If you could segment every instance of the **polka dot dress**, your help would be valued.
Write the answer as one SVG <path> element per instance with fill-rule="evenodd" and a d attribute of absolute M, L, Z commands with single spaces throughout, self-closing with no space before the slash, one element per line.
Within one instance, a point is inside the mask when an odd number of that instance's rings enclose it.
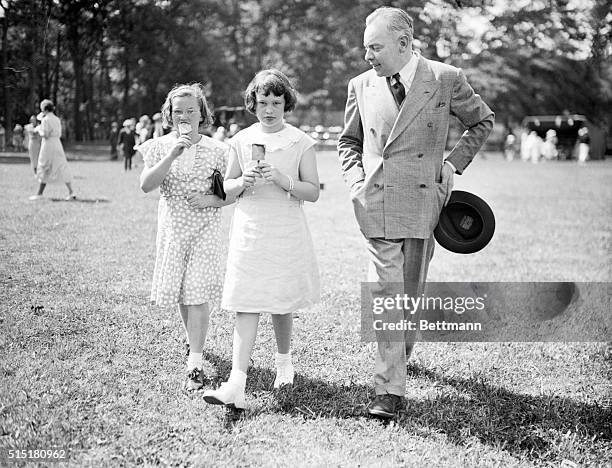
<path fill-rule="evenodd" d="M 172 163 L 170 170 L 160 186 L 161 195 L 158 210 L 158 228 L 156 244 L 156 259 L 152 283 L 151 300 L 155 305 L 168 306 L 177 304 L 194 305 L 208 303 L 212 310 L 218 307 L 222 289 L 222 279 L 220 275 L 220 208 L 209 207 L 202 209 L 190 207 L 185 197 L 194 191 L 212 195 L 212 172 L 216 168 L 223 174 L 227 166 L 228 146 L 203 135 L 201 139 L 195 146 L 195 154 L 190 157 L 185 153 Z M 146 167 L 152 167 L 170 152 L 176 141 L 176 136 L 172 133 L 159 138 L 148 140 L 137 148 L 143 156 Z"/>

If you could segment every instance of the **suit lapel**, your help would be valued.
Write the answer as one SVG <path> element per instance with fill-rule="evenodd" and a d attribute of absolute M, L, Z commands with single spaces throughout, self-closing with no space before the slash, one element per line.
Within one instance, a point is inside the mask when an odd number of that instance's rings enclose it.
<path fill-rule="evenodd" d="M 406 95 L 405 99 L 389 136 L 386 146 L 388 146 L 401 134 L 420 112 L 425 105 L 435 94 L 440 86 L 440 82 L 436 80 L 434 75 L 423 57 L 419 57 L 419 62 L 412 85 Z"/>
<path fill-rule="evenodd" d="M 379 117 L 383 119 L 388 127 L 389 128 L 393 127 L 398 114 L 397 106 L 394 100 L 393 96 L 388 88 L 385 78 L 375 76 L 370 82 L 367 88 L 367 102 L 371 104 L 371 109 L 377 113 Z"/>

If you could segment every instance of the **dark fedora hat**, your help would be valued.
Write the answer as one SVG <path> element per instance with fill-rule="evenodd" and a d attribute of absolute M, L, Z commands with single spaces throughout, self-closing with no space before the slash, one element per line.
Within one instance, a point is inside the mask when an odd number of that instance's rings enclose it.
<path fill-rule="evenodd" d="M 452 192 L 449 203 L 442 209 L 437 226 L 434 231 L 434 237 L 441 246 L 453 252 L 467 254 L 476 252 L 484 248 L 492 238 L 495 228 L 495 217 L 489 205 L 481 198 L 471 193 L 464 191 L 456 190 Z"/>

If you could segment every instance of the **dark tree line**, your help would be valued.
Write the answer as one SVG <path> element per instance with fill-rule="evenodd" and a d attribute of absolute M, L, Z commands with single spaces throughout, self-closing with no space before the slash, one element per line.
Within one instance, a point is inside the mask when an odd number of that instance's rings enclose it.
<path fill-rule="evenodd" d="M 301 95 L 301 107 L 325 113 L 343 110 L 347 79 L 368 67 L 363 60 L 362 36 L 365 16 L 382 2 L 367 0 L 2 0 L 1 103 L 6 130 L 37 112 L 38 101 L 47 96 L 53 100 L 68 123 L 71 139 L 93 139 L 96 125 L 106 126 L 110 121 L 157 111 L 168 89 L 177 82 L 199 81 L 206 84 L 213 105 L 241 106 L 241 93 L 256 70 L 275 65 L 296 81 Z M 591 9 L 577 8 L 566 0 L 536 0 L 517 10 L 516 3 L 508 0 L 453 1 L 449 0 L 416 1 L 405 0 L 384 2 L 407 9 L 415 20 L 415 43 L 425 56 L 463 67 L 475 88 L 488 100 L 502 122 L 518 122 L 526 114 L 582 113 L 608 127 L 612 102 L 611 17 L 607 0 L 593 0 Z"/>

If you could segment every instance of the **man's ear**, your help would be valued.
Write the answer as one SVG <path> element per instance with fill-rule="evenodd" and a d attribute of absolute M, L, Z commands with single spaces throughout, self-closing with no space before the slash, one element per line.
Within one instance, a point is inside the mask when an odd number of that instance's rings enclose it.
<path fill-rule="evenodd" d="M 400 36 L 399 41 L 401 51 L 404 52 L 408 49 L 410 48 L 410 42 L 408 38 L 408 36 L 404 35 L 402 36 Z"/>

